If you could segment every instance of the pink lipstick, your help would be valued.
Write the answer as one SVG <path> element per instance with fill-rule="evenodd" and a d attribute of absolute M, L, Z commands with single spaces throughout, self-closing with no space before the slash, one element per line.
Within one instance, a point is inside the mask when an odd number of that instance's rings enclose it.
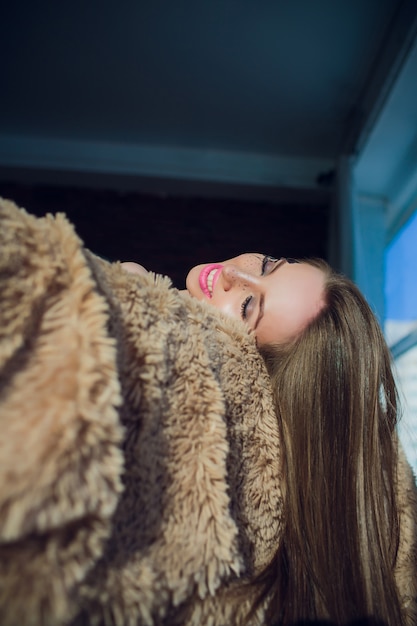
<path fill-rule="evenodd" d="M 206 297 L 211 298 L 214 290 L 215 285 L 221 273 L 223 266 L 220 264 L 209 264 L 204 267 L 201 271 L 199 277 L 199 283 L 202 291 Z"/>

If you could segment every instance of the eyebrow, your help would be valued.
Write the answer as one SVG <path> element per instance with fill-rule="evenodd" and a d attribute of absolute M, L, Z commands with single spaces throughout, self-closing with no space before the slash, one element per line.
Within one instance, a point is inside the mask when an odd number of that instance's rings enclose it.
<path fill-rule="evenodd" d="M 258 316 L 255 322 L 254 328 L 253 330 L 255 331 L 263 317 L 264 313 L 264 305 L 265 301 L 264 294 L 261 294 L 260 299 Z M 275 265 L 269 273 L 268 276 L 272 274 L 288 260 L 286 258 L 282 258 L 277 261 Z"/>

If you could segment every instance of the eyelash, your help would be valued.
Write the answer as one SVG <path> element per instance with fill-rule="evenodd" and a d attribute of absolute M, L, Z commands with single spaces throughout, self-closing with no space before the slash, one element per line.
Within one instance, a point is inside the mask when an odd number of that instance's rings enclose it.
<path fill-rule="evenodd" d="M 241 306 L 241 316 L 243 320 L 246 320 L 247 316 L 247 308 L 249 304 L 252 299 L 252 296 L 248 296 L 244 301 Z"/>
<path fill-rule="evenodd" d="M 247 308 L 249 304 L 252 299 L 252 297 L 250 294 L 244 301 L 241 306 L 241 316 L 243 320 L 246 320 L 247 316 Z M 265 273 L 266 267 L 268 262 L 273 262 L 277 260 L 273 257 L 268 255 L 264 255 L 261 266 L 261 275 L 263 276 Z"/>
<path fill-rule="evenodd" d="M 264 275 L 266 267 L 268 262 L 276 262 L 277 260 L 277 259 L 269 255 L 264 255 L 262 262 L 261 271 L 261 275 Z"/>

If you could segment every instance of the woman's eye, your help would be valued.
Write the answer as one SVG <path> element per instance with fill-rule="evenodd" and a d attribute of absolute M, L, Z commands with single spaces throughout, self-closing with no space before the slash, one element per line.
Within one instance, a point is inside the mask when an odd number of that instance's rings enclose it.
<path fill-rule="evenodd" d="M 248 307 L 252 299 L 252 296 L 248 296 L 244 301 L 241 306 L 241 316 L 243 320 L 246 320 L 248 316 Z"/>
<path fill-rule="evenodd" d="M 274 263 L 273 264 L 277 262 L 277 259 L 271 256 L 267 255 L 266 254 L 263 258 L 262 262 L 261 275 L 264 275 L 268 267 L 269 262 L 270 263 Z"/>

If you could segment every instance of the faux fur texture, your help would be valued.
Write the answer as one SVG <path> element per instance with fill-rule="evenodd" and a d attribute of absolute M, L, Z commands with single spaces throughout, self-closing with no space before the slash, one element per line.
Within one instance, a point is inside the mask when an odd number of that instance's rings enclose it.
<path fill-rule="evenodd" d="M 129 275 L 118 264 L 110 265 L 84 250 L 72 227 L 62 215 L 37 219 L 5 201 L 0 204 L 1 295 L 0 310 L 1 422 L 0 511 L 0 619 L 1 625 L 89 623 L 124 624 L 184 623 L 197 624 L 231 624 L 247 612 L 247 605 L 235 596 L 233 580 L 239 575 L 255 572 L 269 560 L 279 538 L 282 503 L 278 430 L 266 373 L 253 341 L 241 325 L 220 317 L 217 312 L 172 289 L 168 279 L 151 275 L 143 278 Z"/>
<path fill-rule="evenodd" d="M 251 588 L 244 581 L 270 561 L 280 540 L 283 493 L 280 444 L 268 377 L 254 342 L 241 324 L 222 317 L 218 312 L 173 289 L 166 278 L 152 275 L 140 277 L 127 274 L 118 264 L 109 264 L 86 251 L 64 215 L 37 219 L 6 201 L 0 201 L 0 620 L 2 626 L 166 625 L 225 626 L 244 623 L 251 603 Z M 416 624 L 416 498 L 414 479 L 403 458 L 399 470 L 401 541 L 397 576 L 410 616 L 409 624 Z M 262 624 L 262 607 L 251 623 Z"/>

